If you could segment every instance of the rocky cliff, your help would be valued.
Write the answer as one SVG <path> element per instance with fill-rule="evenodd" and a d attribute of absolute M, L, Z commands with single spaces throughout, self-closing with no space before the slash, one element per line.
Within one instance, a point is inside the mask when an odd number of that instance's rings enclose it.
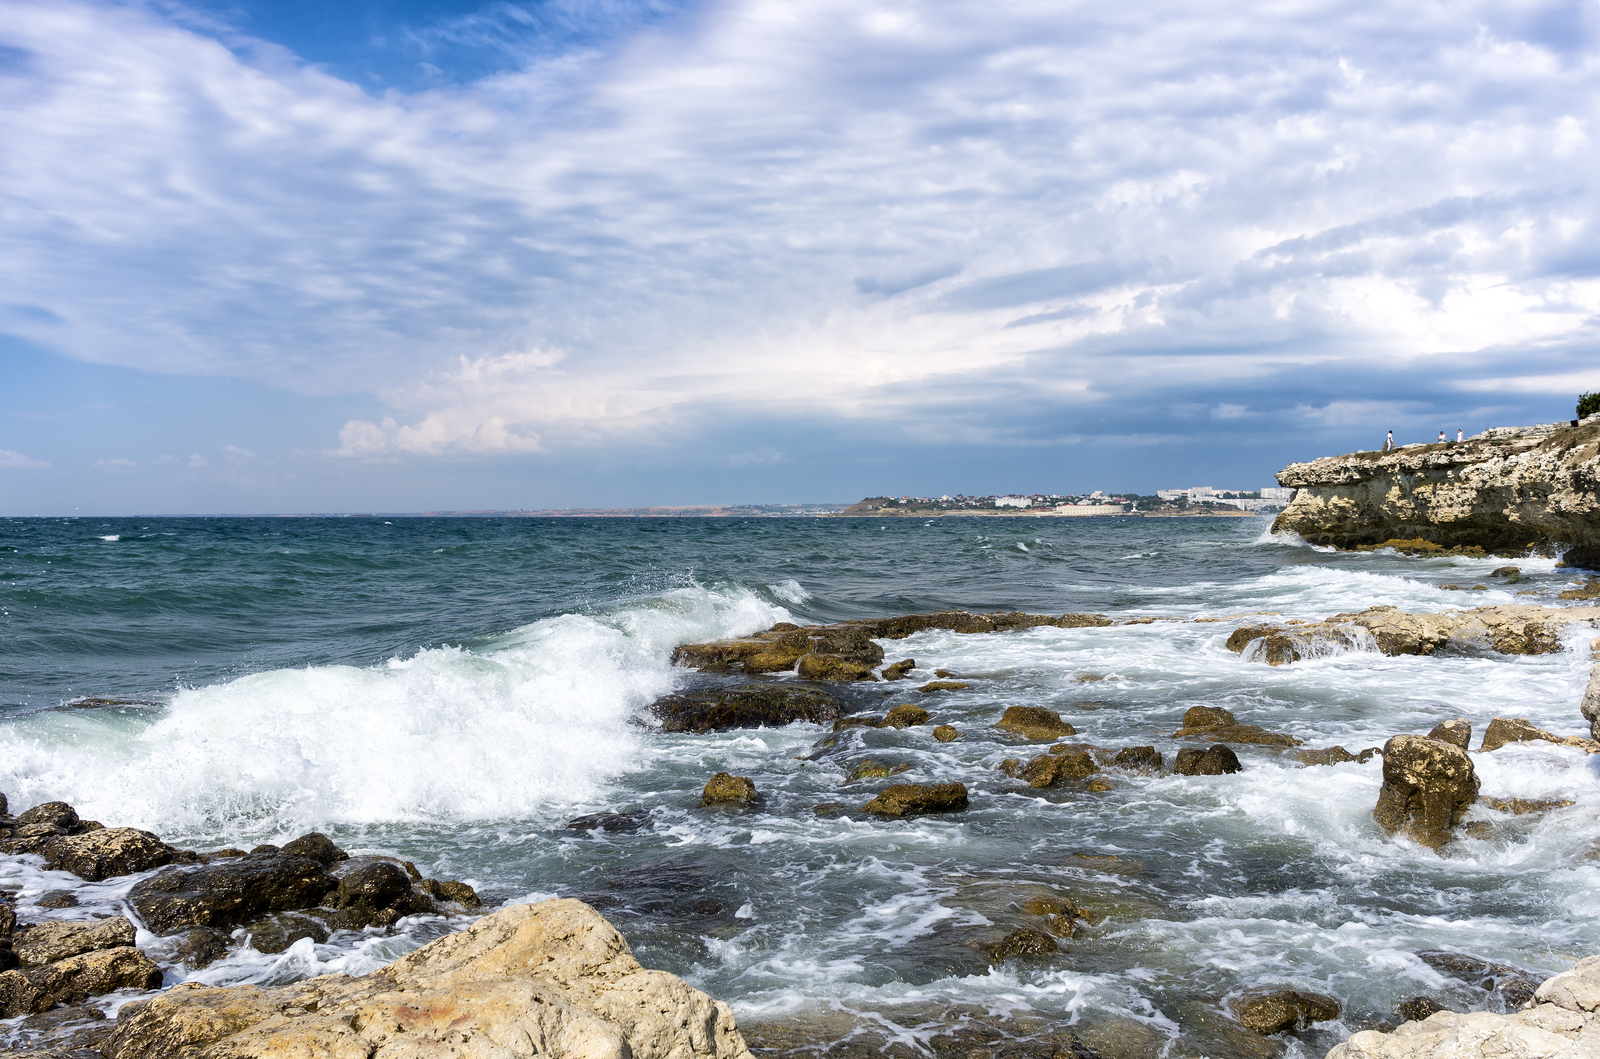
<path fill-rule="evenodd" d="M 1275 519 L 1274 530 L 1292 530 L 1311 543 L 1349 549 L 1404 539 L 1449 548 L 1480 548 L 1489 553 L 1519 555 L 1534 551 L 1564 551 L 1568 565 L 1600 569 L 1600 416 L 1591 416 L 1572 426 L 1495 429 L 1463 442 L 1408 446 L 1387 452 L 1361 452 L 1290 465 L 1276 476 L 1281 485 L 1297 489 L 1293 502 Z"/>

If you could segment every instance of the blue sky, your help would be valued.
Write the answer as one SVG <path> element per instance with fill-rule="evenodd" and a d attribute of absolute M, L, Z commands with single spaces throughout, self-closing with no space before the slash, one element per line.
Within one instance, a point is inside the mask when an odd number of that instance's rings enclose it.
<path fill-rule="evenodd" d="M 1600 4 L 1163 3 L 565 0 L 549 3 L 0 2 L 0 514 L 406 510 L 848 500 L 868 494 L 1263 486 L 1283 463 L 1377 444 L 1391 426 L 1401 440 L 1570 416 L 1577 392 L 1599 389 L 1600 234 L 1596 227 Z"/>

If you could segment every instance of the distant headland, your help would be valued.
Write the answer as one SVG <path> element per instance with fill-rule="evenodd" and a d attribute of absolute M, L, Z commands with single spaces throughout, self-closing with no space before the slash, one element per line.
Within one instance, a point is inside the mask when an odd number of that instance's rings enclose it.
<path fill-rule="evenodd" d="M 1131 492 L 1110 495 L 1100 490 L 1087 494 L 1039 494 L 872 497 L 867 498 L 838 512 L 839 517 L 932 517 L 955 516 L 1060 517 L 1111 516 L 1136 517 L 1245 517 L 1285 507 L 1295 490 L 1275 487 L 1256 491 L 1218 490 L 1211 487 L 1193 487 L 1185 489 L 1165 489 L 1146 496 Z"/>

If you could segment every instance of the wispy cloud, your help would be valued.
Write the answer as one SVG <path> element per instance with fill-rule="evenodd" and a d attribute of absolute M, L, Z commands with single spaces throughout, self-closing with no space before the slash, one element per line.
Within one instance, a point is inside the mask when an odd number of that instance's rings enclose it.
<path fill-rule="evenodd" d="M 51 467 L 50 462 L 32 459 L 17 451 L 5 449 L 0 449 L 0 469 L 47 469 Z"/>

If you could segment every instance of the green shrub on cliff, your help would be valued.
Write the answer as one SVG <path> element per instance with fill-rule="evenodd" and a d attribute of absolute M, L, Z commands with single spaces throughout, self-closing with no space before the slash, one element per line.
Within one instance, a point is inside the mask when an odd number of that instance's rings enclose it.
<path fill-rule="evenodd" d="M 1576 415 L 1580 420 L 1600 411 L 1600 392 L 1590 392 L 1579 395 L 1576 410 Z"/>

